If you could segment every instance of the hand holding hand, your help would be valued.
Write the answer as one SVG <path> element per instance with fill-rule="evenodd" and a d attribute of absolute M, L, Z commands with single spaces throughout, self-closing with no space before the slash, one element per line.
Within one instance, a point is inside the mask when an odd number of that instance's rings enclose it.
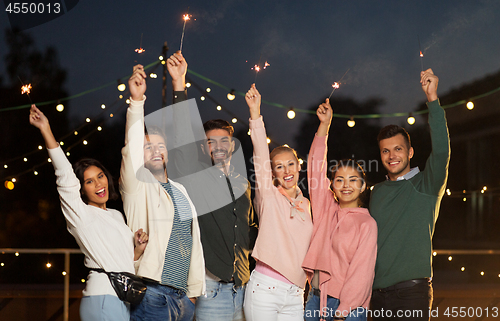
<path fill-rule="evenodd" d="M 185 77 L 187 70 L 187 63 L 182 54 L 180 50 L 176 52 L 167 59 L 167 69 L 171 77 L 174 91 L 183 91 L 185 87 Z"/>
<path fill-rule="evenodd" d="M 250 116 L 252 120 L 258 119 L 260 116 L 260 114 L 261 96 L 256 87 L 255 84 L 252 84 L 251 88 L 248 90 L 245 96 L 245 99 L 249 108 L 250 112 Z"/>
<path fill-rule="evenodd" d="M 132 76 L 128 80 L 129 89 L 131 94 L 131 98 L 135 101 L 139 101 L 143 99 L 143 95 L 144 95 L 147 87 L 146 84 L 146 80 L 147 76 L 142 65 L 139 64 L 133 67 L 133 72 Z"/>
<path fill-rule="evenodd" d="M 420 82 L 422 86 L 422 89 L 426 95 L 429 102 L 433 101 L 437 99 L 438 99 L 437 93 L 438 83 L 439 80 L 437 76 L 435 76 L 432 70 L 433 69 L 427 69 L 426 71 L 422 71 L 420 75 L 421 75 L 421 78 Z"/>

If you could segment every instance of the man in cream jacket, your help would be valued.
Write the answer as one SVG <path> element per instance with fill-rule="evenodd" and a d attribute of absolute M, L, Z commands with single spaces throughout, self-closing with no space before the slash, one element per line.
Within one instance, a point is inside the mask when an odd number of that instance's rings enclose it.
<path fill-rule="evenodd" d="M 122 150 L 122 159 L 120 183 L 120 192 L 122 196 L 127 222 L 132 231 L 142 227 L 149 236 L 149 244 L 141 259 L 136 262 L 136 270 L 138 275 L 147 279 L 148 290 L 141 304 L 131 308 L 131 320 L 192 320 L 194 313 L 194 301 L 205 291 L 205 267 L 196 210 L 184 187 L 168 178 L 166 167 L 168 156 L 166 145 L 166 138 L 160 128 L 150 127 L 146 134 L 144 128 L 144 106 L 146 86 L 146 75 L 142 65 L 135 65 L 133 74 L 129 80 L 129 87 L 131 95 L 131 101 L 127 112 L 125 146 Z"/>

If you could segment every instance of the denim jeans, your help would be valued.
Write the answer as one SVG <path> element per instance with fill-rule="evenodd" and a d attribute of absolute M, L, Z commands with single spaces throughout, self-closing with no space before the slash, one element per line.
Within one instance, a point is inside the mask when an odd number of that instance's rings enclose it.
<path fill-rule="evenodd" d="M 321 316 L 321 310 L 325 312 L 325 316 L 324 320 L 329 321 L 334 320 L 335 314 L 340 302 L 337 298 L 328 297 L 327 302 L 327 308 L 321 309 L 320 304 L 320 297 L 314 295 L 311 290 L 309 293 L 307 302 L 305 308 L 304 316 L 304 320 L 309 321 L 319 321 Z M 345 320 L 348 321 L 367 321 L 367 312 L 365 308 L 359 307 L 349 313 Z M 344 314 L 347 314 L 345 311 Z"/>
<path fill-rule="evenodd" d="M 378 289 L 372 291 L 371 306 L 371 314 L 374 321 L 387 319 L 408 321 L 413 320 L 429 320 L 429 310 L 432 306 L 433 294 L 432 282 L 425 282 L 402 288 L 391 290 Z"/>
<path fill-rule="evenodd" d="M 245 316 L 247 321 L 303 321 L 303 289 L 293 284 L 289 284 L 284 282 L 262 274 L 254 270 L 251 275 L 250 280 L 247 285 L 245 296 L 244 307 Z"/>
<path fill-rule="evenodd" d="M 175 289 L 167 286 L 156 284 L 152 284 L 148 283 L 146 293 L 143 299 L 139 305 L 131 307 L 131 321 L 148 321 L 152 320 L 173 321 L 188 321 L 193 320 L 194 312 L 194 305 L 182 290 Z"/>
<path fill-rule="evenodd" d="M 129 304 L 122 301 L 117 297 L 112 295 L 96 295 L 94 296 L 84 296 L 81 301 L 80 306 L 80 319 L 83 321 L 129 321 Z"/>
<path fill-rule="evenodd" d="M 222 283 L 214 280 L 206 279 L 206 295 L 197 298 L 195 312 L 195 319 L 198 321 L 210 321 L 214 320 L 223 321 L 240 321 L 245 320 L 243 312 L 243 302 L 245 294 L 245 286 L 235 287 L 233 283 Z"/>

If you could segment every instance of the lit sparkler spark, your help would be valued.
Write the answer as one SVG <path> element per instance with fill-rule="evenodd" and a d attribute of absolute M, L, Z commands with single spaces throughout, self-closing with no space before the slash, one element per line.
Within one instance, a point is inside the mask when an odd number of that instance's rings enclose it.
<path fill-rule="evenodd" d="M 189 14 L 185 14 L 184 16 L 183 14 L 183 20 L 186 21 L 190 20 L 190 18 Z"/>
<path fill-rule="evenodd" d="M 418 35 L 417 35 L 419 46 L 420 56 L 421 60 L 420 58 L 421 64 L 421 71 L 423 71 L 423 58 L 424 56 L 421 49 L 420 40 Z"/>
<path fill-rule="evenodd" d="M 135 48 L 135 52 L 140 53 L 138 54 L 145 52 L 145 49 L 141 48 L 137 48 L 136 50 Z"/>
<path fill-rule="evenodd" d="M 265 69 L 269 66 L 271 65 L 266 61 L 264 66 L 263 69 Z"/>
<path fill-rule="evenodd" d="M 336 82 L 335 81 L 332 85 L 333 88 L 331 93 L 328 98 L 329 99 L 330 99 L 334 91 L 340 87 L 340 83 Z"/>
<path fill-rule="evenodd" d="M 28 85 L 23 85 L 21 88 L 21 94 L 25 94 L 26 93 L 29 97 L 30 90 L 32 89 L 32 85 L 30 84 L 26 84 Z"/>
<path fill-rule="evenodd" d="M 258 72 L 260 71 L 260 66 L 256 65 L 255 64 L 253 68 L 250 69 L 257 71 L 255 72 Z"/>

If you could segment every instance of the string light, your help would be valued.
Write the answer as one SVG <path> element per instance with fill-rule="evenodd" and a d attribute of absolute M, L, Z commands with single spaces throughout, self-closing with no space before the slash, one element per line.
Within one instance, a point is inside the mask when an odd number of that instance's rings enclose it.
<path fill-rule="evenodd" d="M 167 63 L 163 60 L 162 62 L 161 60 L 161 64 L 164 65 Z"/>
<path fill-rule="evenodd" d="M 157 74 L 155 73 L 150 73 L 150 78 L 156 79 L 157 78 Z"/>
<path fill-rule="evenodd" d="M 51 268 L 51 266 L 52 266 L 50 262 L 49 261 L 46 265 L 47 268 Z"/>
<path fill-rule="evenodd" d="M 67 274 L 66 271 L 62 271 L 62 275 L 65 276 Z"/>
<path fill-rule="evenodd" d="M 410 113 L 408 118 L 407 119 L 408 124 L 411 125 L 415 124 L 415 119 L 412 114 L 413 113 Z"/>
<path fill-rule="evenodd" d="M 351 128 L 355 126 L 355 122 L 353 116 L 352 117 L 351 115 L 350 120 L 347 121 L 347 123 L 348 127 L 352 127 Z"/>
<path fill-rule="evenodd" d="M 26 157 L 23 159 L 25 163 L 26 161 L 27 163 L 28 159 Z"/>
<path fill-rule="evenodd" d="M 88 144 L 87 140 L 83 140 L 83 144 L 86 145 Z"/>
<path fill-rule="evenodd" d="M 465 271 L 465 267 L 462 266 L 461 269 L 462 273 L 463 272 Z"/>
<path fill-rule="evenodd" d="M 4 267 L 4 263 L 2 263 L 4 262 L 0 263 L 0 266 Z"/>
<path fill-rule="evenodd" d="M 47 162 L 48 161 L 50 164 L 52 162 L 51 158 L 48 158 Z"/>
<path fill-rule="evenodd" d="M 60 143 L 61 146 L 64 146 L 64 142 L 62 140 Z"/>
<path fill-rule="evenodd" d="M 451 194 L 451 193 L 450 189 L 447 189 L 446 192 L 449 197 Z"/>
<path fill-rule="evenodd" d="M 105 104 L 101 104 L 101 109 L 105 109 L 106 108 Z M 121 95 L 120 95 L 120 96 L 124 97 Z"/>
<path fill-rule="evenodd" d="M 482 276 L 484 276 L 485 275 L 484 271 L 481 271 L 480 274 Z"/>
<path fill-rule="evenodd" d="M 209 92 L 207 93 L 211 92 L 211 88 L 206 88 L 206 92 Z"/>
<path fill-rule="evenodd" d="M 160 61 L 164 60 L 164 57 L 160 55 L 159 58 Z"/>
<path fill-rule="evenodd" d="M 91 121 L 90 118 L 86 118 L 86 122 L 89 123 Z"/>
<path fill-rule="evenodd" d="M 232 123 L 236 123 L 238 121 L 237 118 L 232 118 Z"/>
<path fill-rule="evenodd" d="M 43 149 L 42 145 L 39 145 L 38 148 L 40 150 L 42 150 Z"/>
<path fill-rule="evenodd" d="M 202 96 L 201 95 L 200 100 L 204 101 L 206 99 L 204 98 L 206 97 Z"/>
<path fill-rule="evenodd" d="M 102 131 L 102 127 L 100 126 L 98 126 L 97 129 L 98 131 Z"/>
<path fill-rule="evenodd" d="M 474 109 L 474 103 L 471 101 L 469 101 L 466 105 L 467 109 L 470 110 Z"/>
<path fill-rule="evenodd" d="M 235 94 L 234 96 L 235 91 L 233 88 L 227 95 L 227 99 L 231 101 L 235 99 Z"/>
<path fill-rule="evenodd" d="M 223 108 L 219 105 L 215 108 L 219 111 L 223 110 L 221 109 Z"/>
<path fill-rule="evenodd" d="M 126 90 L 126 85 L 120 80 L 122 79 L 118 79 L 118 84 L 117 89 L 122 92 Z"/>
<path fill-rule="evenodd" d="M 14 188 L 15 187 L 13 182 L 8 180 L 6 180 L 4 184 L 5 188 L 9 190 L 13 190 Z"/>
<path fill-rule="evenodd" d="M 247 133 L 247 135 L 249 135 L 250 137 L 251 133 L 251 130 L 249 129 Z"/>
<path fill-rule="evenodd" d="M 374 186 L 372 186 L 371 185 L 370 190 L 373 190 L 374 188 Z"/>
<path fill-rule="evenodd" d="M 16 178 L 13 178 L 10 180 L 14 183 L 17 181 Z"/>
<path fill-rule="evenodd" d="M 114 116 L 112 112 L 109 116 L 111 118 L 115 117 Z"/>
<path fill-rule="evenodd" d="M 192 87 L 191 86 L 191 83 L 189 82 L 187 82 L 185 86 L 188 88 Z"/>
<path fill-rule="evenodd" d="M 291 109 L 287 112 L 287 117 L 290 119 L 294 119 L 296 115 L 295 110 L 294 112 L 293 108 L 289 108 Z"/>
<path fill-rule="evenodd" d="M 463 202 L 466 202 L 467 198 L 465 196 L 463 199 Z"/>
<path fill-rule="evenodd" d="M 78 135 L 78 131 L 74 131 L 74 135 L 77 136 Z"/>
<path fill-rule="evenodd" d="M 483 189 L 485 192 L 487 190 L 487 186 L 484 186 Z"/>
<path fill-rule="evenodd" d="M 4 166 L 5 169 L 9 167 L 8 166 L 6 163 Z"/>
<path fill-rule="evenodd" d="M 302 158 L 299 158 L 299 163 L 301 166 L 304 162 Z"/>
<path fill-rule="evenodd" d="M 434 251 L 432 254 L 434 256 L 438 255 L 436 254 L 438 253 Z"/>
<path fill-rule="evenodd" d="M 268 136 L 267 138 L 267 144 L 270 144 L 271 142 L 271 140 Z"/>
<path fill-rule="evenodd" d="M 126 104 L 130 104 L 130 99 L 127 99 L 126 102 Z"/>
<path fill-rule="evenodd" d="M 448 261 L 452 261 L 453 257 L 452 259 L 452 256 L 449 256 L 448 259 Z"/>
<path fill-rule="evenodd" d="M 38 172 L 36 171 L 34 171 L 34 175 L 37 176 L 38 174 Z"/>
<path fill-rule="evenodd" d="M 56 110 L 59 112 L 62 112 L 64 109 L 64 105 L 60 103 L 56 106 Z"/>
<path fill-rule="evenodd" d="M 19 252 L 15 252 L 15 256 L 19 257 L 18 256 L 20 255 Z"/>
<path fill-rule="evenodd" d="M 119 99 L 122 99 L 123 97 L 124 96 L 120 94 L 119 97 Z M 103 109 L 104 109 L 104 108 L 103 107 Z"/>
<path fill-rule="evenodd" d="M 81 279 L 81 283 L 85 283 L 85 279 Z"/>
<path fill-rule="evenodd" d="M 66 152 L 66 156 L 70 157 L 68 156 L 70 156 L 70 152 Z"/>

